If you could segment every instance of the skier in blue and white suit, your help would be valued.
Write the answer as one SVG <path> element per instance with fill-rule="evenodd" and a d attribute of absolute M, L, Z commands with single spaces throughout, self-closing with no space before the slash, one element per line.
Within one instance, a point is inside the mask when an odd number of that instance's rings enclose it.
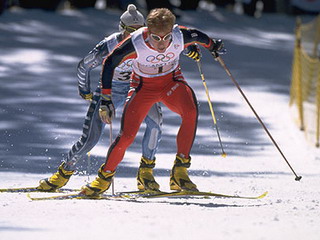
<path fill-rule="evenodd" d="M 105 125 L 100 119 L 99 115 L 100 97 L 100 86 L 98 86 L 93 94 L 91 90 L 90 75 L 90 71 L 103 63 L 106 56 L 113 51 L 117 44 L 126 38 L 132 32 L 145 25 L 145 20 L 142 14 L 136 8 L 133 4 L 129 4 L 128 9 L 120 16 L 119 32 L 115 33 L 105 38 L 84 58 L 79 62 L 77 72 L 79 93 L 82 98 L 91 101 L 85 120 L 83 127 L 83 133 L 79 140 L 74 144 L 68 154 L 66 159 L 59 167 L 57 172 L 53 174 L 50 178 L 42 179 L 38 187 L 39 190 L 48 191 L 53 191 L 66 185 L 68 181 L 74 172 L 77 161 L 85 156 L 98 143 Z M 139 191 L 147 189 L 155 190 L 159 190 L 159 185 L 155 180 L 153 176 L 153 168 L 155 165 L 155 156 L 161 137 L 162 114 L 160 106 L 157 102 L 150 110 L 145 120 L 146 128 L 142 143 L 142 155 L 137 177 Z M 116 109 L 123 106 L 125 104 L 130 85 L 129 82 L 132 69 L 132 60 L 128 60 L 119 65 L 115 70 L 112 83 L 113 90 L 112 95 L 113 104 Z"/>

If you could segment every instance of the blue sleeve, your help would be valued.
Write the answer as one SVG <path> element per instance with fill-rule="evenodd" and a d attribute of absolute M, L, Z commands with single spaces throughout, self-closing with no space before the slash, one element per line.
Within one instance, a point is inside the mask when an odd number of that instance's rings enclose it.
<path fill-rule="evenodd" d="M 179 27 L 182 32 L 184 40 L 185 46 L 186 47 L 193 44 L 197 43 L 201 45 L 211 51 L 214 47 L 214 43 L 210 37 L 206 34 L 196 29 L 187 28 L 183 27 Z"/>
<path fill-rule="evenodd" d="M 79 63 L 77 67 L 78 88 L 80 92 L 87 93 L 91 92 L 90 81 L 90 71 L 102 64 L 104 59 L 109 53 L 106 39 L 104 39 L 96 45 L 94 49 L 89 52 Z"/>

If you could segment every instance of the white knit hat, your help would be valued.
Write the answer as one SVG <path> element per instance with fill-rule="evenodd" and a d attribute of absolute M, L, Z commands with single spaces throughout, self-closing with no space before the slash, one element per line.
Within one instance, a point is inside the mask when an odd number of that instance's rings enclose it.
<path fill-rule="evenodd" d="M 120 19 L 119 30 L 121 31 L 125 30 L 124 27 L 127 26 L 139 25 L 144 26 L 145 24 L 145 19 L 143 15 L 139 12 L 134 4 L 129 4 L 126 11 L 121 15 Z"/>

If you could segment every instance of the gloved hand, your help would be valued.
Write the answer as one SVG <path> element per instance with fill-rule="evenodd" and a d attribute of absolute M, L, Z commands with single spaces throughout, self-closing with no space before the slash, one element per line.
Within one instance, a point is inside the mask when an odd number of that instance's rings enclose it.
<path fill-rule="evenodd" d="M 201 57 L 202 56 L 201 51 L 198 45 L 196 44 L 194 44 L 189 46 L 185 49 L 185 53 L 184 54 L 189 57 L 196 61 L 199 61 Z"/>
<path fill-rule="evenodd" d="M 226 54 L 226 49 L 224 48 L 224 44 L 221 39 L 212 39 L 213 43 L 212 49 L 210 50 L 212 55 L 213 55 L 215 59 L 216 58 L 221 54 Z"/>
<path fill-rule="evenodd" d="M 93 97 L 93 93 L 91 92 L 87 92 L 81 91 L 79 88 L 79 94 L 82 98 L 86 100 L 90 100 L 91 101 Z"/>
<path fill-rule="evenodd" d="M 99 115 L 102 121 L 108 124 L 110 124 L 115 116 L 115 109 L 113 103 L 111 99 L 111 95 L 101 95 L 102 99 L 100 105 L 99 111 Z"/>

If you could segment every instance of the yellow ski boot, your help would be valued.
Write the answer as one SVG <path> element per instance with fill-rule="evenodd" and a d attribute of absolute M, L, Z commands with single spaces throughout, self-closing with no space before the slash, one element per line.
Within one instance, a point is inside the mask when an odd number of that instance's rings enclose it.
<path fill-rule="evenodd" d="M 44 179 L 40 180 L 39 184 L 40 185 L 36 188 L 42 191 L 55 191 L 60 188 L 66 185 L 70 178 L 74 172 L 75 171 L 71 171 L 65 170 L 65 162 L 63 162 L 59 167 L 57 172 L 55 173 L 49 178 Z"/>
<path fill-rule="evenodd" d="M 138 190 L 144 191 L 147 190 L 155 191 L 159 191 L 160 186 L 159 185 L 155 180 L 153 174 L 153 169 L 155 165 L 155 160 L 152 160 L 142 157 L 140 162 L 140 166 L 138 170 L 137 177 L 137 184 Z"/>
<path fill-rule="evenodd" d="M 189 179 L 187 168 L 189 168 L 191 163 L 191 158 L 184 158 L 177 155 L 170 176 L 170 189 L 172 190 L 181 191 L 185 190 L 186 191 L 198 191 L 197 186 Z"/>
<path fill-rule="evenodd" d="M 113 176 L 114 178 L 115 171 L 109 172 L 104 172 L 103 169 L 104 165 L 103 163 L 98 172 L 98 175 L 95 180 L 90 183 L 86 185 L 81 188 L 81 193 L 89 197 L 96 197 L 98 196 L 107 190 L 108 190 L 112 182 Z"/>

